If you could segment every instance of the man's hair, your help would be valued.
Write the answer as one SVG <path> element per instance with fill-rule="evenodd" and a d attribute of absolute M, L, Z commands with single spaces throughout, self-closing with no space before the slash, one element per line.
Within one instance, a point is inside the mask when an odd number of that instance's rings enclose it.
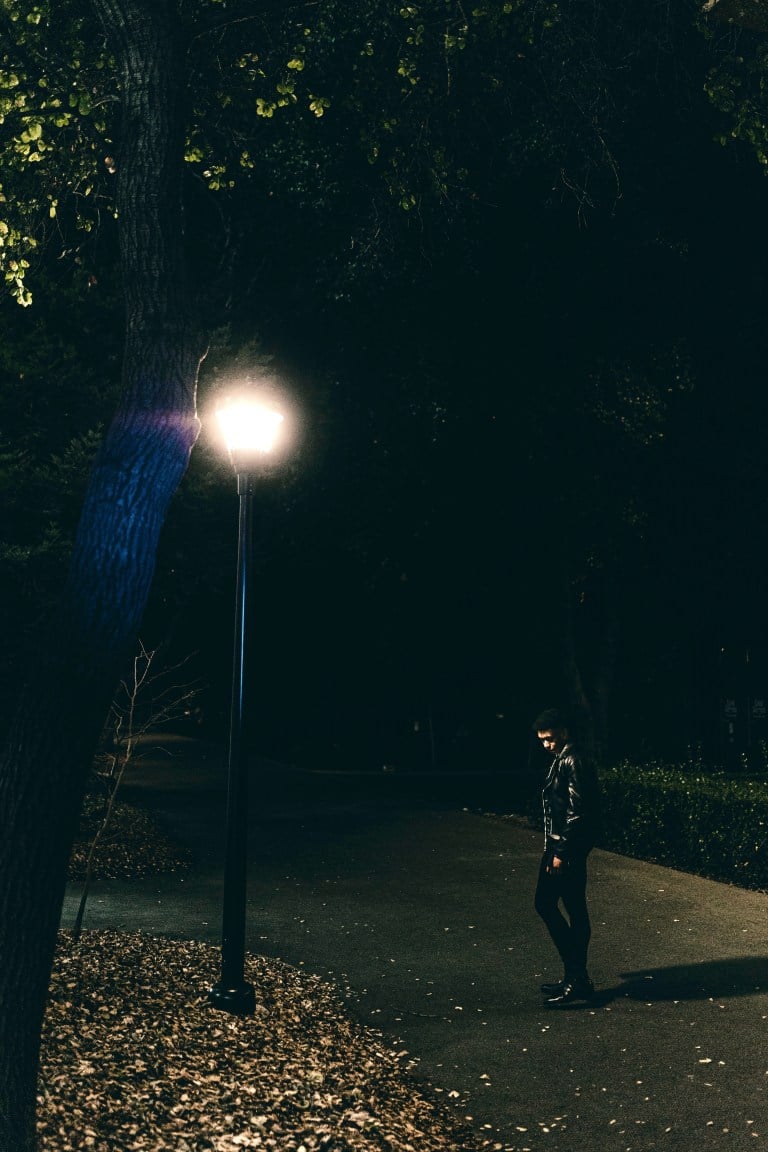
<path fill-rule="evenodd" d="M 532 728 L 533 731 L 555 731 L 569 728 L 569 722 L 565 713 L 560 709 L 553 707 L 546 709 L 539 714 L 533 723 Z"/>

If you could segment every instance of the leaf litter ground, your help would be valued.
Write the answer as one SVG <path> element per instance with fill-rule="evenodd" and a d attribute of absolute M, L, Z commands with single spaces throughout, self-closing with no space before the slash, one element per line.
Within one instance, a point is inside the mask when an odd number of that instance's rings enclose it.
<path fill-rule="evenodd" d="M 208 1005 L 207 989 L 216 977 L 219 950 L 205 943 L 107 931 L 85 932 L 77 946 L 62 932 L 57 954 L 43 1036 L 38 1118 L 41 1147 L 48 1152 L 91 1149 L 101 1152 L 172 1149 L 176 1152 L 239 1152 L 243 1149 L 278 1149 L 282 1152 L 385 1150 L 392 1152 L 471 1152 L 493 1146 L 471 1130 L 441 1101 L 433 1098 L 408 1075 L 407 1053 L 390 1050 L 378 1033 L 349 1019 L 339 990 L 326 981 L 273 959 L 248 957 L 246 976 L 256 989 L 257 1010 L 251 1017 L 233 1017 Z"/>
<path fill-rule="evenodd" d="M 111 818 L 99 840 L 92 864 L 92 878 L 109 879 L 138 878 L 154 874 L 182 871 L 189 867 L 191 860 L 189 852 L 175 844 L 159 830 L 149 814 L 140 808 L 118 801 L 113 808 Z M 69 879 L 80 880 L 85 878 L 89 851 L 93 840 L 102 825 L 106 802 L 104 798 L 88 796 L 84 800 L 78 833 L 72 851 L 69 867 Z"/>

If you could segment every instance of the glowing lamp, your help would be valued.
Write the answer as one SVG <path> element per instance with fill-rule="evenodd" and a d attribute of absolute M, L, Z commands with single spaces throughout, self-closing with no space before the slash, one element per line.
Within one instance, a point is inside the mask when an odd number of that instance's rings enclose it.
<path fill-rule="evenodd" d="M 230 399 L 217 408 L 217 417 L 222 434 L 236 472 L 248 472 L 258 467 L 273 451 L 279 439 L 280 427 L 285 419 L 281 413 L 261 403 L 240 399 Z"/>

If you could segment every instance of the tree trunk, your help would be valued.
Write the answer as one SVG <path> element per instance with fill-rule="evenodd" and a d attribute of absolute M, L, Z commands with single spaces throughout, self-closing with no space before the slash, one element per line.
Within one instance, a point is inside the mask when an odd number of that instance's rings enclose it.
<path fill-rule="evenodd" d="M 578 726 L 582 741 L 588 751 L 593 755 L 596 751 L 596 737 L 592 707 L 584 682 L 579 659 L 574 616 L 573 591 L 570 577 L 566 568 L 560 567 L 560 575 L 563 612 L 562 647 L 562 665 L 566 686 L 568 709 L 578 717 Z"/>
<path fill-rule="evenodd" d="M 592 695 L 596 737 L 596 747 L 598 758 L 604 763 L 610 749 L 610 706 L 615 677 L 620 636 L 619 590 L 615 573 L 609 570 L 604 575 L 602 591 L 602 606 L 594 667 Z"/>
<path fill-rule="evenodd" d="M 117 680 L 134 649 L 154 569 L 158 539 L 169 501 L 185 470 L 196 437 L 195 390 L 202 345 L 190 322 L 183 276 L 181 42 L 173 5 L 164 0 L 91 0 L 120 66 L 124 117 L 120 147 L 117 194 L 127 312 L 122 401 L 92 471 L 61 606 L 35 681 L 26 687 L 0 763 L 0 810 L 4 824 L 0 841 L 0 1152 L 31 1152 L 35 1147 L 35 1102 L 40 1032 L 58 927 L 67 868 L 86 775 Z"/>

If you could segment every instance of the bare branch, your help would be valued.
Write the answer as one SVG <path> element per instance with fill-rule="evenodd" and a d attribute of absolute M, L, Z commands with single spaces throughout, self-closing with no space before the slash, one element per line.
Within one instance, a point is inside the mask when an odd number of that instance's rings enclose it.
<path fill-rule="evenodd" d="M 186 657 L 175 665 L 151 675 L 157 651 L 148 651 L 143 643 L 139 640 L 139 650 L 134 657 L 132 676 L 122 681 L 110 708 L 111 726 L 110 734 L 111 748 L 107 770 L 95 771 L 106 790 L 106 799 L 99 825 L 91 841 L 87 855 L 83 888 L 71 935 L 75 942 L 80 939 L 87 901 L 93 876 L 93 866 L 97 851 L 112 817 L 117 796 L 127 766 L 135 757 L 138 740 L 153 729 L 180 717 L 187 711 L 188 704 L 199 694 L 200 688 L 195 684 L 182 685 L 170 684 L 155 697 L 150 697 L 145 718 L 141 719 L 139 715 L 151 685 L 183 666 L 191 657 Z"/>

